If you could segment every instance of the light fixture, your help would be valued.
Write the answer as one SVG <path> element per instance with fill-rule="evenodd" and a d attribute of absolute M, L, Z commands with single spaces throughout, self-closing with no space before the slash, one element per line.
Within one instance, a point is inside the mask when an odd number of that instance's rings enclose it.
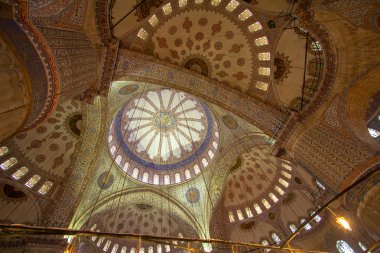
<path fill-rule="evenodd" d="M 345 229 L 350 230 L 348 231 L 352 231 L 352 227 L 351 229 L 349 222 L 348 222 L 345 217 L 336 217 L 336 222 L 340 225 Z"/>
<path fill-rule="evenodd" d="M 351 231 L 352 231 L 352 229 L 349 223 L 345 217 L 341 216 L 337 216 L 333 210 L 330 210 L 332 209 L 328 207 L 325 209 L 328 209 L 335 217 L 337 223 L 345 229 Z"/>

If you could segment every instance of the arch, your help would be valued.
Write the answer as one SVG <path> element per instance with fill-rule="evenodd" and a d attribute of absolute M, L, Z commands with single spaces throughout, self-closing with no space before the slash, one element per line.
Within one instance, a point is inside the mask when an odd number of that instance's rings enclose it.
<path fill-rule="evenodd" d="M 132 205 L 137 204 L 143 204 L 156 206 L 160 208 L 169 213 L 175 214 L 183 219 L 187 223 L 196 231 L 201 234 L 202 229 L 200 228 L 204 225 L 199 224 L 198 220 L 194 216 L 182 203 L 168 195 L 163 193 L 160 189 L 151 189 L 135 188 L 133 189 L 127 189 L 113 194 L 97 202 L 95 206 L 89 206 L 85 209 L 80 209 L 73 218 L 76 222 L 71 226 L 75 229 L 80 229 L 86 222 L 88 218 L 92 213 L 92 210 L 94 210 L 93 214 L 95 214 L 103 211 L 107 209 L 107 204 L 117 199 L 124 198 L 128 198 L 128 203 Z M 161 202 L 170 203 L 167 205 L 162 205 Z"/>
<path fill-rule="evenodd" d="M 160 179 L 159 175 L 158 174 L 154 174 L 153 177 L 153 184 L 155 185 L 159 185 Z"/>
<path fill-rule="evenodd" d="M 346 115 L 348 129 L 359 139 L 373 146 L 378 148 L 379 144 L 370 136 L 368 132 L 367 121 L 367 112 L 368 108 L 373 96 L 379 92 L 380 92 L 380 88 L 379 85 L 374 85 L 374 80 L 380 79 L 380 65 L 378 62 L 376 65 L 372 65 L 364 72 L 355 78 L 353 82 L 346 88 L 343 102 L 345 106 L 345 117 Z"/>
<path fill-rule="evenodd" d="M 136 179 L 138 178 L 139 174 L 139 169 L 138 168 L 134 168 L 131 176 Z"/>
<path fill-rule="evenodd" d="M 187 180 L 191 178 L 191 175 L 190 170 L 186 169 L 185 172 L 185 176 L 186 180 Z"/>
<path fill-rule="evenodd" d="M 147 183 L 149 182 L 149 173 L 148 172 L 144 172 L 142 178 L 142 182 Z"/>
<path fill-rule="evenodd" d="M 181 181 L 181 177 L 179 173 L 176 173 L 174 177 L 175 179 L 175 183 L 180 183 Z"/>

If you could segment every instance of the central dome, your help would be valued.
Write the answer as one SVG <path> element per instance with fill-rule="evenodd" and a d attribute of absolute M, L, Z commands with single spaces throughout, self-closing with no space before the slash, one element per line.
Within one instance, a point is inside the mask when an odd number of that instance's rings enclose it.
<path fill-rule="evenodd" d="M 156 184 L 171 184 L 183 182 L 199 174 L 202 169 L 206 168 L 213 158 L 218 146 L 218 133 L 216 121 L 211 111 L 203 102 L 188 94 L 169 89 L 161 89 L 145 92 L 129 101 L 116 115 L 111 126 L 109 138 L 109 145 L 111 154 L 120 168 L 126 173 L 136 179 L 145 183 Z"/>

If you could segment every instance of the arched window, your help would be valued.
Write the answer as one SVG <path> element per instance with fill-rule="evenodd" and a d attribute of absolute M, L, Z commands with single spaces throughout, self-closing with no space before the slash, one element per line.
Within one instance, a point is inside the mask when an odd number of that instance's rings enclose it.
<path fill-rule="evenodd" d="M 288 187 L 289 185 L 290 184 L 283 179 L 281 177 L 279 180 L 279 183 L 283 185 L 284 187 Z"/>
<path fill-rule="evenodd" d="M 245 210 L 246 213 L 249 218 L 253 217 L 253 214 L 250 208 L 248 207 L 246 207 Z"/>
<path fill-rule="evenodd" d="M 115 160 L 116 163 L 119 164 L 120 164 L 122 160 L 122 156 L 120 155 L 118 155 Z"/>
<path fill-rule="evenodd" d="M 315 182 L 318 188 L 320 188 L 322 190 L 326 190 L 325 186 L 320 182 L 317 180 L 315 180 Z"/>
<path fill-rule="evenodd" d="M 16 158 L 13 157 L 9 159 L 2 163 L 0 166 L 4 171 L 9 169 L 13 166 L 18 162 Z"/>
<path fill-rule="evenodd" d="M 284 193 L 284 192 L 279 186 L 275 186 L 275 190 L 281 195 L 285 194 Z"/>
<path fill-rule="evenodd" d="M 124 172 L 127 172 L 129 167 L 129 163 L 127 162 L 125 162 L 123 169 Z"/>
<path fill-rule="evenodd" d="M 19 180 L 21 178 L 26 174 L 28 173 L 29 169 L 26 167 L 21 167 L 20 169 L 15 172 L 12 176 L 15 180 Z"/>
<path fill-rule="evenodd" d="M 136 179 L 138 178 L 139 170 L 138 168 L 134 168 L 132 173 L 132 177 Z"/>
<path fill-rule="evenodd" d="M 217 142 L 213 141 L 213 144 L 212 144 L 215 149 L 217 149 Z"/>
<path fill-rule="evenodd" d="M 294 233 L 297 229 L 297 228 L 294 224 L 290 224 L 289 227 L 292 233 Z"/>
<path fill-rule="evenodd" d="M 164 183 L 165 185 L 169 185 L 170 183 L 170 176 L 169 175 L 165 175 L 164 178 Z"/>
<path fill-rule="evenodd" d="M 145 251 L 145 249 L 144 248 L 140 248 L 139 253 L 144 253 Z"/>
<path fill-rule="evenodd" d="M 170 245 L 165 245 L 165 250 L 166 252 L 170 252 Z"/>
<path fill-rule="evenodd" d="M 180 183 L 181 182 L 181 178 L 179 173 L 176 173 L 175 176 L 175 183 Z"/>
<path fill-rule="evenodd" d="M 148 183 L 149 179 L 149 174 L 146 172 L 143 173 L 142 182 L 147 183 Z"/>
<path fill-rule="evenodd" d="M 261 244 L 265 246 L 269 246 L 269 242 L 265 239 L 261 241 Z M 266 249 L 263 251 L 268 252 L 270 251 L 270 249 Z"/>
<path fill-rule="evenodd" d="M 103 251 L 107 251 L 109 249 L 111 242 L 112 241 L 108 240 L 107 241 L 104 246 L 103 249 Z"/>
<path fill-rule="evenodd" d="M 96 229 L 97 225 L 95 223 L 90 229 L 90 231 L 94 231 Z"/>
<path fill-rule="evenodd" d="M 136 250 L 133 246 L 130 250 L 130 253 L 135 253 Z"/>
<path fill-rule="evenodd" d="M 100 237 L 100 238 L 96 245 L 98 246 L 96 247 L 100 247 L 102 244 L 105 238 L 104 237 Z"/>
<path fill-rule="evenodd" d="M 229 218 L 230 222 L 235 222 L 235 220 L 233 212 L 230 211 L 229 214 Z"/>
<path fill-rule="evenodd" d="M 317 41 L 312 41 L 311 45 L 311 49 L 314 51 L 321 51 L 322 49 L 322 48 L 319 42 Z"/>
<path fill-rule="evenodd" d="M 278 203 L 278 198 L 272 193 L 270 193 L 269 196 L 272 200 L 272 201 L 276 203 L 277 201 Z"/>
<path fill-rule="evenodd" d="M 338 240 L 336 243 L 336 247 L 339 252 L 342 253 L 355 253 L 353 249 L 344 241 L 342 240 Z"/>
<path fill-rule="evenodd" d="M 292 170 L 292 166 L 291 168 L 288 164 L 282 163 L 282 167 L 290 171 Z"/>
<path fill-rule="evenodd" d="M 310 224 L 308 223 L 304 226 L 305 230 L 310 230 L 312 228 Z M 302 225 L 306 220 L 305 219 L 301 219 L 300 222 Z"/>
<path fill-rule="evenodd" d="M 112 146 L 110 150 L 110 151 L 113 156 L 116 151 L 116 146 Z"/>
<path fill-rule="evenodd" d="M 237 215 L 239 220 L 243 220 L 244 218 L 244 217 L 241 210 L 237 210 Z"/>
<path fill-rule="evenodd" d="M 185 172 L 185 177 L 186 179 L 190 179 L 191 177 L 191 175 L 190 170 L 186 169 Z"/>
<path fill-rule="evenodd" d="M 208 162 L 206 158 L 202 158 L 202 163 L 204 168 L 206 168 L 208 166 Z"/>
<path fill-rule="evenodd" d="M 273 232 L 271 235 L 271 236 L 273 240 L 276 244 L 280 244 L 281 243 L 281 239 L 280 238 L 277 234 Z"/>
<path fill-rule="evenodd" d="M 154 246 L 149 246 L 148 249 L 148 253 L 153 253 L 154 252 L 153 247 Z"/>
<path fill-rule="evenodd" d="M 157 253 L 162 253 L 162 248 L 161 244 L 158 244 L 157 247 Z"/>
<path fill-rule="evenodd" d="M 208 154 L 211 160 L 214 156 L 214 154 L 211 149 L 210 151 L 209 149 Z"/>
<path fill-rule="evenodd" d="M 255 212 L 256 210 L 257 214 L 261 214 L 262 212 L 262 211 L 259 205 L 258 204 L 254 204 Z"/>
<path fill-rule="evenodd" d="M 127 253 L 127 247 L 125 246 L 123 246 L 120 253 Z"/>
<path fill-rule="evenodd" d="M 194 165 L 194 172 L 195 174 L 199 174 L 200 173 L 200 169 L 198 165 L 196 165 L 198 164 Z"/>
<path fill-rule="evenodd" d="M 159 183 L 159 175 L 155 174 L 154 173 L 153 180 L 153 184 L 158 185 Z"/>
<path fill-rule="evenodd" d="M 281 171 L 281 174 L 286 177 L 286 178 L 291 179 L 291 175 L 288 173 L 284 171 Z"/>
<path fill-rule="evenodd" d="M 44 195 L 50 190 L 53 185 L 54 184 L 50 181 L 46 181 L 41 187 L 38 191 L 39 193 Z"/>
<path fill-rule="evenodd" d="M 377 138 L 380 134 L 380 132 L 372 128 L 368 128 L 369 133 L 372 138 Z"/>
<path fill-rule="evenodd" d="M 41 177 L 39 175 L 35 175 L 29 179 L 25 184 L 25 186 L 29 187 L 27 188 L 32 188 L 40 181 Z"/>
<path fill-rule="evenodd" d="M 9 152 L 9 148 L 5 146 L 1 146 L 3 147 L 0 147 L 0 157 L 1 157 L 8 153 Z"/>
<path fill-rule="evenodd" d="M 367 246 L 363 243 L 359 241 L 358 245 L 359 245 L 360 248 L 364 251 L 368 250 L 367 249 Z"/>
<path fill-rule="evenodd" d="M 263 205 L 267 208 L 265 209 L 270 209 L 271 205 L 269 203 L 266 199 L 263 199 L 262 201 Z"/>
<path fill-rule="evenodd" d="M 183 238 L 183 236 L 181 232 L 179 234 L 178 232 L 178 237 L 181 238 Z"/>
<path fill-rule="evenodd" d="M 109 144 L 113 139 L 113 136 L 111 135 L 109 135 L 108 140 Z"/>

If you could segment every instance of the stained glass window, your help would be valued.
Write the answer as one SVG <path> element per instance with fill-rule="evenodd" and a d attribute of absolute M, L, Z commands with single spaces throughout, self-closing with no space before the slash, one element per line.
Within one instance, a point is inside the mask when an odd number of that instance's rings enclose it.
<path fill-rule="evenodd" d="M 261 90 L 266 91 L 268 88 L 268 83 L 260 81 L 257 81 L 256 84 L 256 88 L 257 88 Z"/>
<path fill-rule="evenodd" d="M 321 220 L 322 219 L 320 215 L 317 215 L 313 218 L 315 222 L 319 223 Z M 311 216 L 312 215 L 316 212 L 312 211 L 314 212 L 311 212 Z"/>
<path fill-rule="evenodd" d="M 114 244 L 113 248 L 112 249 L 111 253 L 116 253 L 119 247 L 119 245 L 118 244 Z"/>
<path fill-rule="evenodd" d="M 290 184 L 283 179 L 281 177 L 279 180 L 279 184 L 280 182 L 284 187 L 288 187 L 289 185 Z"/>
<path fill-rule="evenodd" d="M 370 128 L 368 128 L 369 134 L 370 132 L 371 137 L 376 138 L 380 135 L 380 132 L 374 129 Z"/>
<path fill-rule="evenodd" d="M 39 175 L 35 175 L 29 179 L 25 184 L 25 186 L 29 187 L 27 188 L 32 188 L 40 181 L 41 177 Z"/>
<path fill-rule="evenodd" d="M 236 9 L 239 4 L 239 2 L 235 0 L 231 0 L 227 6 L 226 7 L 227 10 L 231 12 L 232 11 Z"/>
<path fill-rule="evenodd" d="M 220 4 L 221 0 L 211 0 L 211 4 L 214 6 L 218 6 Z"/>
<path fill-rule="evenodd" d="M 146 172 L 143 173 L 142 182 L 148 183 L 149 178 L 149 174 Z"/>
<path fill-rule="evenodd" d="M 156 15 L 155 14 L 151 16 L 148 21 L 149 21 L 150 25 L 153 27 L 157 25 L 158 24 L 158 20 Z"/>
<path fill-rule="evenodd" d="M 153 253 L 154 252 L 153 247 L 154 246 L 149 246 L 148 249 L 148 253 Z"/>
<path fill-rule="evenodd" d="M 281 171 L 281 174 L 287 178 L 290 179 L 291 177 L 292 176 L 288 173 L 284 171 Z"/>
<path fill-rule="evenodd" d="M 244 218 L 244 217 L 241 210 L 237 210 L 237 215 L 239 220 L 243 220 Z"/>
<path fill-rule="evenodd" d="M 310 230 L 312 228 L 310 224 L 308 223 L 304 226 L 305 230 Z M 301 219 L 300 222 L 302 225 L 305 221 L 305 219 Z"/>
<path fill-rule="evenodd" d="M 266 76 L 270 75 L 270 68 L 264 67 L 259 67 L 259 74 L 261 75 L 265 75 Z"/>
<path fill-rule="evenodd" d="M 120 253 L 127 253 L 127 247 L 125 246 L 123 246 Z"/>
<path fill-rule="evenodd" d="M 103 242 L 105 238 L 103 237 L 101 237 L 97 243 L 98 244 L 96 244 L 99 248 Z"/>
<path fill-rule="evenodd" d="M 251 11 L 247 9 L 245 10 L 241 13 L 240 13 L 238 17 L 241 21 L 245 21 L 246 20 L 253 15 Z"/>
<path fill-rule="evenodd" d="M 297 229 L 297 228 L 294 224 L 290 224 L 289 227 L 293 234 Z"/>
<path fill-rule="evenodd" d="M 272 201 L 276 203 L 278 200 L 278 198 L 276 197 L 277 196 L 272 193 L 270 193 L 269 196 L 272 200 Z"/>
<path fill-rule="evenodd" d="M 339 252 L 342 253 L 355 253 L 355 252 L 346 242 L 342 240 L 338 240 L 336 243 L 336 247 Z"/>
<path fill-rule="evenodd" d="M 317 180 L 315 180 L 316 183 L 318 187 L 319 188 L 323 190 L 326 190 L 325 186 L 320 182 Z"/>
<path fill-rule="evenodd" d="M 358 245 L 359 245 L 360 248 L 364 251 L 368 250 L 367 249 L 367 248 L 365 244 L 359 241 Z"/>
<path fill-rule="evenodd" d="M 281 195 L 285 194 L 284 193 L 284 192 L 279 186 L 275 186 L 275 190 Z"/>
<path fill-rule="evenodd" d="M 111 241 L 109 240 L 108 239 L 103 248 L 103 251 L 107 251 L 111 244 Z"/>
<path fill-rule="evenodd" d="M 162 248 L 161 244 L 158 244 L 157 247 L 157 253 L 162 253 Z"/>
<path fill-rule="evenodd" d="M 144 248 L 140 248 L 139 253 L 144 253 L 145 251 L 145 249 Z"/>
<path fill-rule="evenodd" d="M 170 183 L 170 176 L 169 175 L 165 175 L 164 178 L 164 183 L 165 185 L 169 185 Z"/>
<path fill-rule="evenodd" d="M 262 212 L 262 211 L 259 205 L 258 204 L 254 204 L 254 207 L 257 213 L 257 214 L 261 214 Z"/>
<path fill-rule="evenodd" d="M 262 29 L 262 27 L 260 23 L 261 22 L 256 22 L 252 24 L 248 27 L 248 28 L 250 32 L 255 32 Z"/>
<path fill-rule="evenodd" d="M 287 164 L 283 163 L 282 163 L 282 167 L 290 171 L 293 169 Z"/>
<path fill-rule="evenodd" d="M 179 0 L 179 7 L 182 8 L 186 6 L 187 4 L 187 0 Z"/>
<path fill-rule="evenodd" d="M 130 253 L 135 253 L 136 250 L 133 246 L 130 250 Z"/>
<path fill-rule="evenodd" d="M 153 180 L 153 184 L 158 185 L 159 183 L 159 175 L 155 174 L 154 173 Z"/>
<path fill-rule="evenodd" d="M 180 183 L 181 182 L 181 178 L 179 173 L 176 173 L 175 176 L 175 183 Z"/>
<path fill-rule="evenodd" d="M 268 44 L 268 40 L 266 36 L 262 37 L 255 39 L 255 43 L 257 46 L 261 46 L 266 45 Z"/>
<path fill-rule="evenodd" d="M 165 251 L 168 252 L 170 251 L 170 245 L 165 245 Z"/>
<path fill-rule="evenodd" d="M 229 218 L 230 222 L 235 222 L 235 220 L 233 212 L 230 211 L 229 214 Z"/>
<path fill-rule="evenodd" d="M 172 8 L 170 3 L 165 4 L 162 8 L 162 9 L 165 15 L 168 15 L 172 12 Z"/>
<path fill-rule="evenodd" d="M 269 246 L 269 242 L 268 241 L 264 239 L 264 240 L 261 241 L 261 244 L 265 246 Z M 270 249 L 266 249 L 263 251 L 268 252 L 270 251 Z"/>
<path fill-rule="evenodd" d="M 138 178 L 139 170 L 138 168 L 134 168 L 132 173 L 132 177 L 136 179 Z"/>
<path fill-rule="evenodd" d="M 53 184 L 51 181 L 46 181 L 41 187 L 41 188 L 37 191 L 41 194 L 45 195 L 51 188 Z"/>
<path fill-rule="evenodd" d="M 189 169 L 185 170 L 185 177 L 186 179 L 190 179 L 191 178 L 191 174 L 189 170 L 187 170 Z"/>
<path fill-rule="evenodd" d="M 265 61 L 269 61 L 270 59 L 270 52 L 262 52 L 264 53 L 259 53 L 258 56 L 259 60 Z"/>
<path fill-rule="evenodd" d="M 319 42 L 317 41 L 314 42 L 314 40 L 311 44 L 311 49 L 314 51 L 321 51 L 322 49 L 322 48 Z"/>
<path fill-rule="evenodd" d="M 246 213 L 249 218 L 253 217 L 253 214 L 250 208 L 248 207 L 245 208 Z"/>
<path fill-rule="evenodd" d="M 277 234 L 273 232 L 271 235 L 271 236 L 273 240 L 276 244 L 280 244 L 281 243 L 281 239 L 280 238 Z"/>
<path fill-rule="evenodd" d="M 267 200 L 265 199 L 263 199 L 262 201 L 263 205 L 267 208 L 265 209 L 269 209 L 271 206 Z"/>
<path fill-rule="evenodd" d="M 5 146 L 1 146 L 3 147 L 0 147 L 0 157 L 1 157 L 8 153 L 9 152 L 9 148 Z"/>
<path fill-rule="evenodd" d="M 140 28 L 140 29 L 137 35 L 140 39 L 144 40 L 147 39 L 148 35 L 148 33 L 144 28 Z"/>
<path fill-rule="evenodd" d="M 2 163 L 0 166 L 3 170 L 7 170 L 11 168 L 13 166 L 18 162 L 16 158 L 13 157 L 9 159 Z"/>

